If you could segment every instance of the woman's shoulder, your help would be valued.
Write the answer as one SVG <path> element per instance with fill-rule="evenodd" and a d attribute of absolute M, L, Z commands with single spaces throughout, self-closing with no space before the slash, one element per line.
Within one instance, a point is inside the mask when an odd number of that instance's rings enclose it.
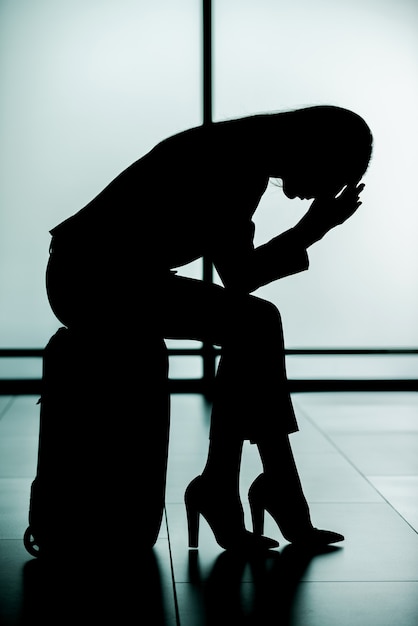
<path fill-rule="evenodd" d="M 226 145 L 233 141 L 236 142 L 251 142 L 252 137 L 257 134 L 257 128 L 259 116 L 248 116 L 250 117 L 236 118 L 203 124 L 180 131 L 160 141 L 149 154 L 151 154 L 160 149 L 173 146 L 177 147 L 183 145 L 186 147 L 195 144 L 210 142 L 222 145 L 223 141 Z"/>
<path fill-rule="evenodd" d="M 170 136 L 160 142 L 146 155 L 154 164 L 159 161 L 164 162 L 169 159 L 175 169 L 186 163 L 192 168 L 198 168 L 204 164 L 215 169 L 225 168 L 229 170 L 241 169 L 244 163 L 249 165 L 254 164 L 259 160 L 255 150 L 256 143 L 254 139 L 256 135 L 252 118 L 239 118 L 192 127 Z"/>

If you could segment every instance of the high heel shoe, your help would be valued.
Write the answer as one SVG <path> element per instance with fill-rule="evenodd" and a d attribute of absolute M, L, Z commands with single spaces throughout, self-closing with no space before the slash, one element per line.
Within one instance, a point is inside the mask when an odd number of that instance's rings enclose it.
<path fill-rule="evenodd" d="M 238 498 L 236 502 L 230 499 L 222 499 L 219 493 L 211 488 L 202 476 L 197 476 L 187 487 L 184 498 L 185 502 L 188 526 L 188 532 L 189 548 L 198 548 L 199 515 L 203 516 L 211 528 L 217 542 L 222 548 L 244 551 L 256 551 L 272 549 L 279 546 L 278 541 L 260 535 L 256 535 L 245 529 L 243 508 Z"/>
<path fill-rule="evenodd" d="M 286 504 L 281 505 L 279 493 L 277 497 L 269 490 L 264 474 L 260 474 L 251 485 L 248 495 L 251 513 L 254 534 L 258 536 L 262 535 L 264 528 L 264 514 L 266 510 L 275 521 L 279 527 L 285 539 L 292 543 L 317 547 L 325 546 L 329 544 L 336 543 L 344 540 L 344 536 L 338 533 L 332 531 L 317 529 L 311 524 L 308 513 L 307 519 L 302 519 L 294 520 L 294 524 L 291 523 L 291 519 L 292 512 L 286 509 Z M 306 513 L 302 513 L 302 517 L 306 517 Z M 305 507 L 301 507 L 302 512 Z"/>

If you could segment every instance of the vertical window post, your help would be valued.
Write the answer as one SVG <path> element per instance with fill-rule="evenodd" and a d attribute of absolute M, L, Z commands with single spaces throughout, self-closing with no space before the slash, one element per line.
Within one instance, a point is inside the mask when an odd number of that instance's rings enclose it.
<path fill-rule="evenodd" d="M 202 58 L 203 62 L 203 124 L 211 124 L 213 119 L 212 85 L 212 0 L 202 0 L 203 4 L 202 9 L 202 15 L 203 21 L 202 25 L 203 29 L 203 54 Z"/>
<path fill-rule="evenodd" d="M 203 101 L 203 125 L 210 125 L 213 121 L 212 73 L 212 0 L 202 0 L 202 40 L 203 46 L 202 55 Z M 216 356 L 214 348 L 210 343 L 204 342 L 202 347 L 203 369 L 203 379 L 204 393 L 207 398 L 210 398 L 215 376 L 215 362 Z M 203 258 L 203 282 L 213 283 L 213 267 L 210 259 Z"/>

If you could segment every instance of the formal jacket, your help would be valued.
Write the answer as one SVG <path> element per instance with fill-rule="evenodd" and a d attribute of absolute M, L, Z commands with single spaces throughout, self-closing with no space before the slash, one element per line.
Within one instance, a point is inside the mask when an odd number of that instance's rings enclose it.
<path fill-rule="evenodd" d="M 252 217 L 267 186 L 269 179 L 258 163 L 259 155 L 254 153 L 252 142 L 246 139 L 245 124 L 238 120 L 193 128 L 177 134 L 163 141 L 124 171 L 84 208 L 51 230 L 53 237 L 86 262 L 100 258 L 123 270 L 152 278 L 204 256 L 213 262 L 225 287 L 250 292 L 271 281 L 307 269 L 309 260 L 305 249 L 292 229 L 280 234 L 262 246 L 254 247 L 254 224 Z"/>

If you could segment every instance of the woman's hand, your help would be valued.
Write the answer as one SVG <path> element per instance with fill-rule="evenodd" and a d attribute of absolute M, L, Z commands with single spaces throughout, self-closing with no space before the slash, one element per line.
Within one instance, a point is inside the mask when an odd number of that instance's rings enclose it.
<path fill-rule="evenodd" d="M 365 186 L 364 184 L 357 184 L 353 185 L 348 185 L 337 197 L 327 198 L 323 197 L 315 199 L 312 203 L 308 211 L 302 219 L 295 227 L 296 231 L 305 243 L 306 247 L 319 240 L 330 230 L 336 226 L 343 223 L 354 214 L 361 204 L 359 197 Z"/>
<path fill-rule="evenodd" d="M 329 225 L 328 230 L 343 223 L 354 214 L 362 203 L 359 199 L 359 195 L 364 190 L 365 184 L 360 184 L 356 185 L 347 185 L 337 198 L 318 198 L 313 201 L 308 212 L 313 214 L 320 220 L 322 220 Z"/>

